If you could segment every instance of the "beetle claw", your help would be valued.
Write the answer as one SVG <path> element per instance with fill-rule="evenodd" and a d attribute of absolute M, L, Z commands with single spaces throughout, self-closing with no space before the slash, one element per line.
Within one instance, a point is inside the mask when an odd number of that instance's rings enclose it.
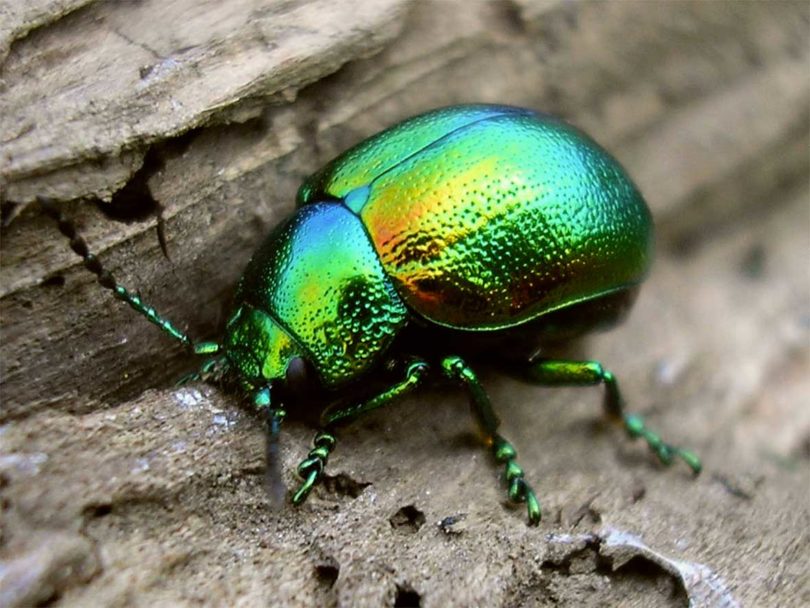
<path fill-rule="evenodd" d="M 687 464 L 696 476 L 702 471 L 702 463 L 698 456 L 692 452 L 664 442 L 659 435 L 648 429 L 640 416 L 632 414 L 624 414 L 624 423 L 627 433 L 633 438 L 642 438 L 647 442 L 648 446 L 657 456 L 660 462 L 666 466 L 671 465 L 677 457 Z"/>
<path fill-rule="evenodd" d="M 303 503 L 306 499 L 320 476 L 319 470 L 315 469 L 310 471 L 305 480 L 294 494 L 292 498 L 292 503 L 297 506 Z"/>
<path fill-rule="evenodd" d="M 542 511 L 538 500 L 534 492 L 528 484 L 526 484 L 526 495 L 525 497 L 527 505 L 528 517 L 528 523 L 530 526 L 534 526 L 538 525 L 542 518 Z"/>
<path fill-rule="evenodd" d="M 676 449 L 677 456 L 689 466 L 695 476 L 699 475 L 702 470 L 702 463 L 699 457 L 694 453 L 688 450 L 680 449 Z"/>

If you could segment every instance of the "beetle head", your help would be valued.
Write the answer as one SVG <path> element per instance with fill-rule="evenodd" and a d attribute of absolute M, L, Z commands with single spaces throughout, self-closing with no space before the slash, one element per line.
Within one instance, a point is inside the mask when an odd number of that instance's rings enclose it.
<path fill-rule="evenodd" d="M 224 348 L 231 365 L 247 388 L 256 388 L 285 379 L 288 369 L 293 361 L 303 358 L 303 351 L 278 322 L 265 312 L 248 305 L 244 304 L 237 309 L 228 322 Z"/>

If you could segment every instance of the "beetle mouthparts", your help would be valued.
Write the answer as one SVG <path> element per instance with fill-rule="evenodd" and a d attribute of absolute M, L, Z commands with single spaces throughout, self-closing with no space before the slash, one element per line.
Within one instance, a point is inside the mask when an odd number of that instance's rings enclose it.
<path fill-rule="evenodd" d="M 285 415 L 284 409 L 271 407 L 266 409 L 267 416 L 266 421 L 265 459 L 266 463 L 265 476 L 265 485 L 272 509 L 277 510 L 283 506 L 286 493 L 286 488 L 281 477 L 280 468 L 280 455 L 279 434 L 281 423 Z"/>

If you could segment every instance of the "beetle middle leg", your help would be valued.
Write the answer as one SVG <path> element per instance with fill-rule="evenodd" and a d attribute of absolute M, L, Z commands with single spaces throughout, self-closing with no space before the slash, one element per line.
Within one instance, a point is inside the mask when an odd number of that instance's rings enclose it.
<path fill-rule="evenodd" d="M 293 496 L 292 501 L 294 505 L 299 505 L 305 500 L 314 486 L 322 476 L 330 454 L 337 442 L 332 430 L 337 424 L 348 422 L 363 414 L 386 405 L 398 397 L 410 392 L 422 384 L 428 374 L 429 368 L 426 362 L 420 359 L 413 359 L 408 362 L 404 378 L 378 395 L 350 406 L 337 408 L 331 407 L 326 409 L 321 416 L 321 428 L 316 434 L 312 448 L 305 459 L 299 465 L 297 471 L 303 482 Z"/>
<path fill-rule="evenodd" d="M 623 400 L 615 376 L 596 361 L 581 361 L 546 359 L 531 360 L 527 373 L 529 379 L 536 383 L 549 386 L 586 386 L 603 384 L 605 388 L 604 408 L 609 418 L 621 424 L 631 438 L 643 438 L 662 463 L 669 466 L 676 456 L 684 461 L 697 475 L 702 467 L 700 459 L 692 452 L 667 443 L 656 433 L 649 429 L 639 415 L 625 413 Z"/>
<path fill-rule="evenodd" d="M 541 508 L 534 492 L 529 484 L 525 481 L 523 469 L 516 462 L 517 452 L 510 442 L 498 433 L 499 421 L 493 409 L 489 398 L 472 369 L 459 356 L 447 356 L 442 361 L 442 369 L 446 376 L 463 384 L 469 393 L 474 414 L 479 425 L 492 449 L 496 461 L 505 465 L 505 476 L 508 487 L 508 496 L 512 502 L 526 502 L 527 506 L 529 525 L 537 525 L 541 518 Z"/>

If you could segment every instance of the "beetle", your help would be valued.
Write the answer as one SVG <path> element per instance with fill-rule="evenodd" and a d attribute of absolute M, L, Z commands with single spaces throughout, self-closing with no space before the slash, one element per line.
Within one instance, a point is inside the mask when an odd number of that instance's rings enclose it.
<path fill-rule="evenodd" d="M 466 389 L 474 417 L 497 462 L 503 465 L 509 499 L 526 504 L 530 526 L 541 521 L 540 503 L 516 461 L 516 449 L 498 432 L 499 418 L 468 359 L 478 353 L 519 355 L 525 377 L 541 385 L 604 385 L 606 415 L 620 423 L 631 437 L 644 439 L 663 464 L 670 464 L 677 456 L 697 474 L 702 466 L 696 454 L 665 442 L 636 415 L 626 413 L 615 376 L 598 362 L 543 358 L 542 345 L 616 323 L 631 305 L 650 264 L 653 242 L 652 218 L 645 201 L 619 163 L 587 135 L 558 118 L 517 107 L 484 104 L 451 106 L 410 118 L 354 146 L 307 179 L 299 189 L 296 211 L 271 232 L 248 264 L 240 280 L 222 342 L 194 342 L 139 297 L 116 282 L 52 202 L 41 200 L 84 263 L 113 294 L 196 354 L 208 357 L 195 378 L 234 377 L 253 405 L 266 416 L 269 462 L 275 459 L 277 435 L 289 403 L 286 390 L 295 369 L 309 369 L 328 398 L 311 450 L 297 468 L 302 482 L 291 502 L 301 504 L 321 477 L 336 442 L 335 427 L 385 405 L 439 375 Z M 346 404 L 337 397 L 380 372 L 393 378 L 374 393 Z"/>

